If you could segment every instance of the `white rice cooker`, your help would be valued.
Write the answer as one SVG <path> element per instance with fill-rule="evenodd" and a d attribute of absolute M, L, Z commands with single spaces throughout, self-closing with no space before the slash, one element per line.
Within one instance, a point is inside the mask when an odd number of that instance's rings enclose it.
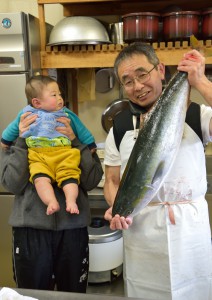
<path fill-rule="evenodd" d="M 110 282 L 117 278 L 122 272 L 123 258 L 123 242 L 122 231 L 118 230 L 112 231 L 109 226 L 109 222 L 105 220 L 101 217 L 93 217 L 91 224 L 88 228 L 89 238 L 89 260 L 90 258 L 89 267 L 89 271 L 88 282 L 93 283 Z"/>

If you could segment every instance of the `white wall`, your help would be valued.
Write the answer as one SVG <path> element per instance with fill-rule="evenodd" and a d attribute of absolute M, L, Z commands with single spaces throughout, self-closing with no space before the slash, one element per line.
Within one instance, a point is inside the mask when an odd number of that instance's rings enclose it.
<path fill-rule="evenodd" d="M 38 9 L 37 0 L 1 0 L 0 3 L 0 12 L 15 12 L 22 11 L 26 13 L 29 13 L 37 17 L 38 17 Z M 51 24 L 54 25 L 62 18 L 63 18 L 63 9 L 62 5 L 58 4 L 47 4 L 49 5 L 45 5 L 46 17 L 46 21 Z"/>

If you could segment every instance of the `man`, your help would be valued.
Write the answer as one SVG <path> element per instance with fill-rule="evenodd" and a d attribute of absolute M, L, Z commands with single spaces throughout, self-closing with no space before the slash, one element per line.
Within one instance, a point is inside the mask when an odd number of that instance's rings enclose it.
<path fill-rule="evenodd" d="M 135 142 L 140 122 L 136 116 L 139 110 L 141 115 L 149 111 L 162 92 L 162 81 L 165 77 L 165 67 L 158 59 L 152 47 L 144 43 L 136 43 L 128 46 L 122 50 L 116 59 L 114 67 L 116 75 L 124 89 L 126 95 L 130 100 L 130 107 L 115 118 L 113 127 L 108 134 L 105 146 L 105 181 L 104 192 L 106 200 L 111 207 L 105 212 L 105 218 L 110 221 L 111 229 L 128 229 L 123 231 L 124 243 L 124 278 L 126 295 L 130 297 L 136 297 L 148 299 L 173 300 L 211 300 L 210 287 L 212 275 L 212 262 L 211 237 L 207 204 L 205 197 L 207 187 L 204 148 L 205 144 L 211 141 L 212 131 L 212 109 L 202 105 L 198 116 L 202 142 L 200 137 L 190 125 L 185 123 L 183 137 L 177 157 L 165 181 L 152 201 L 133 219 L 129 217 L 125 218 L 118 215 L 112 217 L 112 208 L 122 175 Z M 197 89 L 207 102 L 212 106 L 212 84 L 205 75 L 205 59 L 199 52 L 193 50 L 186 53 L 178 66 L 178 70 L 187 72 L 190 85 Z M 170 220 L 167 205 L 159 205 L 167 201 L 173 202 L 172 208 L 174 212 L 175 226 Z M 184 194 L 188 199 L 187 204 L 180 201 Z M 193 108 L 190 104 L 188 111 Z"/>

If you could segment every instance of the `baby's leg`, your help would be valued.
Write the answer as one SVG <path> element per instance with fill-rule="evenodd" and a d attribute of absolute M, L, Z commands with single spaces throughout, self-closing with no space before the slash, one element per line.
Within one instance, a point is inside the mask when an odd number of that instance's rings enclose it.
<path fill-rule="evenodd" d="M 78 185 L 75 183 L 68 183 L 63 186 L 63 190 L 65 194 L 66 200 L 66 211 L 71 213 L 72 214 L 79 214 L 79 210 L 77 204 L 76 205 L 76 201 L 78 194 Z"/>
<path fill-rule="evenodd" d="M 34 181 L 35 187 L 39 196 L 43 203 L 47 205 L 47 209 L 46 214 L 49 215 L 50 215 L 54 213 L 60 209 L 59 204 L 55 196 L 55 194 L 51 183 L 51 179 L 48 177 L 36 177 Z"/>

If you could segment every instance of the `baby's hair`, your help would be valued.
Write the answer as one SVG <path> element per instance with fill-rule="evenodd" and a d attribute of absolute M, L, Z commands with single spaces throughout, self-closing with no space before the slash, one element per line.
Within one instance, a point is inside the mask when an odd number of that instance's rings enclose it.
<path fill-rule="evenodd" d="M 31 103 L 31 100 L 34 98 L 39 98 L 41 95 L 44 87 L 53 82 L 54 82 L 58 83 L 55 80 L 48 76 L 40 75 L 36 75 L 38 76 L 33 76 L 27 81 L 25 89 L 25 93 L 29 103 Z"/>

